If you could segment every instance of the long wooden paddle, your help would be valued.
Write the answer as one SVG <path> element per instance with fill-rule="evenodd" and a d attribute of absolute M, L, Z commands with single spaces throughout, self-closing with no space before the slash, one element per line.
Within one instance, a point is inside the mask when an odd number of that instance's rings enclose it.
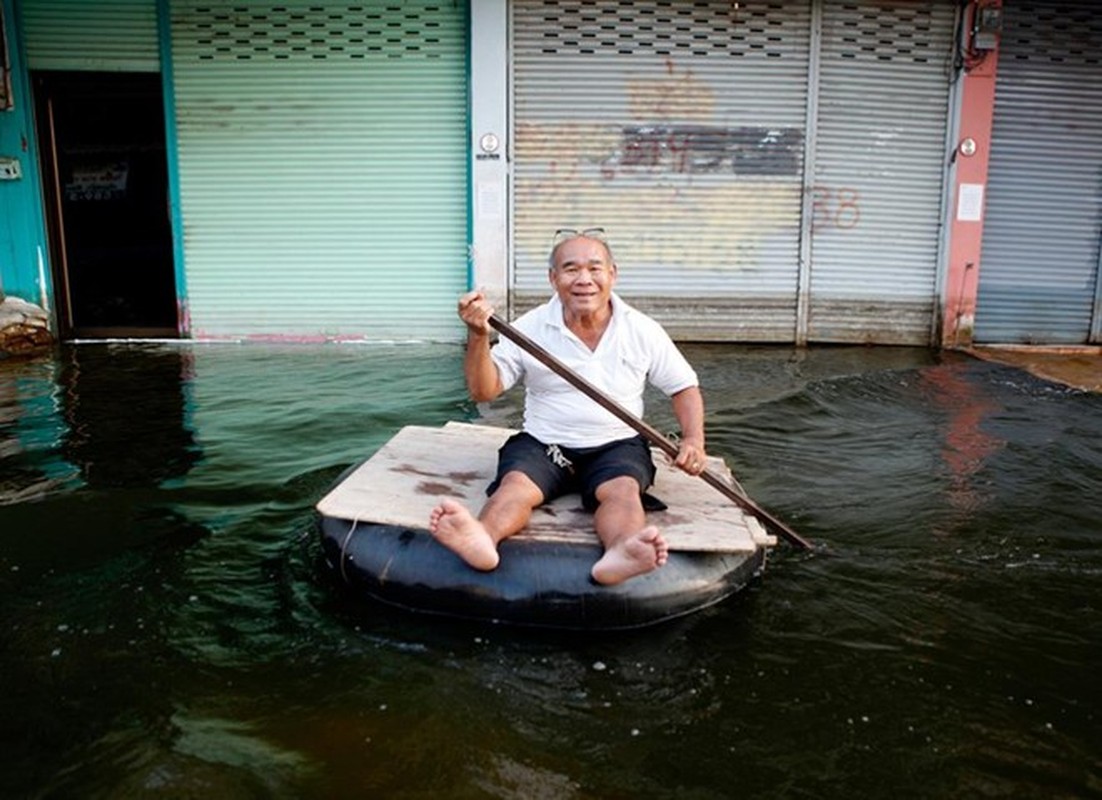
<path fill-rule="evenodd" d="M 652 426 L 632 413 L 568 367 L 533 340 L 494 314 L 488 320 L 489 325 L 549 368 L 557 374 L 642 435 L 672 458 L 677 457 L 679 446 Z M 789 543 L 806 550 L 812 549 L 811 543 L 750 499 L 736 490 L 720 476 L 705 468 L 699 477 L 744 509 L 762 520 Z"/>

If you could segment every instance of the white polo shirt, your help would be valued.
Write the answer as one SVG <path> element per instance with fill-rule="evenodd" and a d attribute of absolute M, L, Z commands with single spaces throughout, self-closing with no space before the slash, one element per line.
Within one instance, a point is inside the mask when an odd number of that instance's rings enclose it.
<path fill-rule="evenodd" d="M 612 318 L 595 351 L 591 351 L 565 324 L 559 296 L 519 317 L 513 325 L 565 364 L 631 412 L 641 417 L 644 410 L 643 393 L 648 382 L 669 396 L 698 384 L 698 376 L 661 326 L 655 321 L 612 294 Z M 597 446 L 636 435 L 636 431 L 503 336 L 490 352 L 506 390 L 523 378 L 526 388 L 524 430 L 541 441 L 577 448 Z"/>

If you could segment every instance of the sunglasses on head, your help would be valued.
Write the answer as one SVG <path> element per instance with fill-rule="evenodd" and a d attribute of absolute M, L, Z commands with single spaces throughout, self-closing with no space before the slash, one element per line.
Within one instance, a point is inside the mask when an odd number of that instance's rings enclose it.
<path fill-rule="evenodd" d="M 553 239 L 553 244 L 557 244 L 563 241 L 579 237 L 592 238 L 605 242 L 605 229 L 601 227 L 593 227 L 579 230 L 570 228 L 563 228 L 555 231 Z"/>

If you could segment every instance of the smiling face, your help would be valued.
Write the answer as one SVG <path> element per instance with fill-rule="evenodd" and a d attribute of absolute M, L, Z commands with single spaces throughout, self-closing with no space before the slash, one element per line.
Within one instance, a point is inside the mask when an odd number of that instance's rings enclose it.
<path fill-rule="evenodd" d="M 549 274 L 550 281 L 562 303 L 567 322 L 601 315 L 611 311 L 610 296 L 617 277 L 616 265 L 612 262 L 609 250 L 600 240 L 583 236 L 576 236 L 558 244 L 552 254 L 552 264 Z"/>

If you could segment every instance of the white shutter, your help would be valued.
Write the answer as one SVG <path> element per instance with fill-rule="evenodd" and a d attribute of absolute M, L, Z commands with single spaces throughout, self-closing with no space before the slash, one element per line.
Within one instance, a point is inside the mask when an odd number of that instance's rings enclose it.
<path fill-rule="evenodd" d="M 548 296 L 546 260 L 555 228 L 605 226 L 620 269 L 618 292 L 662 321 L 678 338 L 764 340 L 792 340 L 795 329 L 809 33 L 809 7 L 785 2 L 672 2 L 632 0 L 519 0 L 512 4 L 515 124 L 514 137 L 514 304 L 520 310 Z"/>
<path fill-rule="evenodd" d="M 810 227 L 812 236 L 807 339 L 815 341 L 929 344 L 935 331 L 939 243 L 947 147 L 946 136 L 955 11 L 951 2 L 827 2 L 823 4 L 822 38 Z"/>
<path fill-rule="evenodd" d="M 998 63 L 995 113 L 974 337 L 976 342 L 1058 344 L 1078 344 L 1102 339 L 1102 295 L 1100 291 L 1099 258 L 1102 212 L 1102 10 L 1094 0 L 1054 2 L 1038 1 L 1004 5 L 1004 29 Z"/>
<path fill-rule="evenodd" d="M 658 318 L 679 338 L 790 341 L 796 340 L 928 343 L 933 333 L 955 7 L 952 2 L 641 2 L 525 0 L 513 4 L 515 107 L 514 301 L 522 309 L 547 295 L 546 256 L 554 228 L 601 225 L 608 230 L 621 269 L 619 291 Z"/>

